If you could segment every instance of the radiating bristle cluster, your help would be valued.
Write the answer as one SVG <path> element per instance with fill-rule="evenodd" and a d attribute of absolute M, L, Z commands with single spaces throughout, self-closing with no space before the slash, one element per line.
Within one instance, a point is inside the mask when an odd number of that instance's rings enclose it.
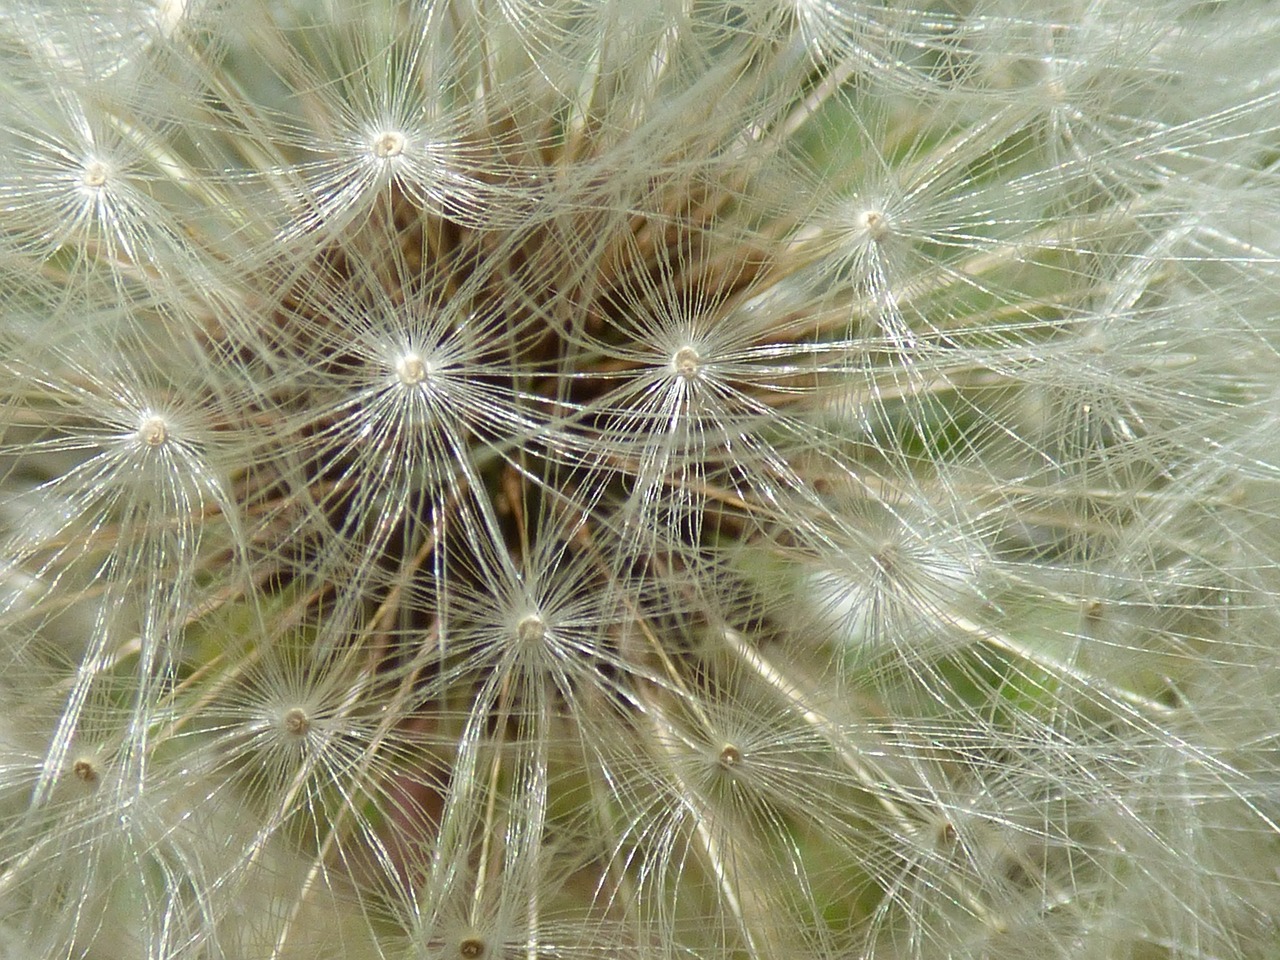
<path fill-rule="evenodd" d="M 0 14 L 0 955 L 18 958 L 542 960 L 553 958 L 1242 960 L 1280 957 L 1280 311 L 1280 19 L 1264 0 L 920 0 L 12 0 Z"/>

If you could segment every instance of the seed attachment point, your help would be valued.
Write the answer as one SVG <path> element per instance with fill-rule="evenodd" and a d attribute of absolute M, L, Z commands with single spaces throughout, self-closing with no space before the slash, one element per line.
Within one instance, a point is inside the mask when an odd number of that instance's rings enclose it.
<path fill-rule="evenodd" d="M 145 445 L 151 447 L 161 447 L 169 440 L 169 430 L 166 421 L 158 415 L 149 415 L 143 419 L 138 428 L 136 434 L 137 438 Z"/>
<path fill-rule="evenodd" d="M 696 349 L 691 346 L 682 346 L 672 355 L 671 366 L 674 373 L 686 380 L 690 380 L 698 376 L 702 365 L 702 359 Z"/>
<path fill-rule="evenodd" d="M 104 187 L 110 175 L 110 168 L 106 163 L 100 160 L 91 160 L 84 165 L 81 171 L 80 184 L 87 191 L 97 191 Z"/>
<path fill-rule="evenodd" d="M 741 750 L 735 745 L 731 743 L 726 743 L 720 749 L 717 757 L 717 761 L 721 767 L 727 770 L 731 770 L 740 765 L 743 760 L 743 756 Z"/>
<path fill-rule="evenodd" d="M 535 614 L 531 614 L 521 619 L 516 627 L 516 636 L 520 644 L 526 646 L 540 643 L 545 640 L 547 632 L 546 624 L 541 617 Z"/>
<path fill-rule="evenodd" d="M 869 239 L 874 242 L 879 242 L 885 239 L 890 233 L 890 224 L 884 213 L 877 210 L 865 210 L 858 214 L 858 223 Z"/>
<path fill-rule="evenodd" d="M 281 722 L 282 726 L 287 733 L 293 736 L 300 737 L 305 736 L 311 728 L 311 721 L 306 711 L 300 707 L 292 707 L 282 715 Z"/>
<path fill-rule="evenodd" d="M 416 352 L 408 352 L 399 357 L 395 363 L 395 369 L 398 379 L 404 386 L 411 387 L 420 385 L 428 379 L 431 373 L 430 365 Z"/>
<path fill-rule="evenodd" d="M 394 159 L 402 154 L 405 150 L 408 142 L 404 134 L 394 130 L 388 130 L 376 134 L 370 144 L 370 150 L 374 157 L 384 160 Z"/>

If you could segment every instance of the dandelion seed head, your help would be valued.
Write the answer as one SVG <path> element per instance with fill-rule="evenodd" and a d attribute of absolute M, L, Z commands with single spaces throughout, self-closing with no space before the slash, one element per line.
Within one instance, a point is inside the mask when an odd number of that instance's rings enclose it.
<path fill-rule="evenodd" d="M 23 932 L 40 956 L 297 956 L 335 945 L 352 957 L 989 957 L 1146 954 L 1178 944 L 1191 959 L 1256 960 L 1236 918 L 1280 916 L 1274 861 L 1279 608 L 1276 312 L 1275 129 L 1277 19 L 1259 2 L 1081 0 L 903 4 L 847 0 L 500 0 L 494 3 L 399 0 L 12 0 L 1 22 L 0 183 L 0 676 L 7 760 L 0 764 L 0 933 Z M 1214 75 L 1242 37 L 1252 54 Z"/>

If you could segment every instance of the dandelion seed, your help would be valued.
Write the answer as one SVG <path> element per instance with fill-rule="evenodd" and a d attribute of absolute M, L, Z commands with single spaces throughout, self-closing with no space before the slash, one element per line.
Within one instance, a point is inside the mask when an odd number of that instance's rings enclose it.
<path fill-rule="evenodd" d="M 162 416 L 152 415 L 145 418 L 139 427 L 137 433 L 138 438 L 146 445 L 152 447 L 162 446 L 169 440 L 169 430 L 167 422 Z"/>
<path fill-rule="evenodd" d="M 105 163 L 98 160 L 92 160 L 85 164 L 80 178 L 80 182 L 86 190 L 93 191 L 99 190 L 106 184 L 110 174 L 110 167 Z"/>
<path fill-rule="evenodd" d="M 870 239 L 875 242 L 879 242 L 888 236 L 891 230 L 889 222 L 883 213 L 875 210 L 867 210 L 858 215 L 857 221 Z"/>
<path fill-rule="evenodd" d="M 672 359 L 672 367 L 675 373 L 686 380 L 691 380 L 698 376 L 701 365 L 701 359 L 695 348 L 687 345 L 677 350 Z"/>
<path fill-rule="evenodd" d="M 71 765 L 72 772 L 77 779 L 88 786 L 92 786 L 99 781 L 101 774 L 95 762 L 88 758 L 77 758 Z"/>
<path fill-rule="evenodd" d="M 371 151 L 376 158 L 383 160 L 392 160 L 400 156 L 405 150 L 408 144 L 407 138 L 398 131 L 391 130 L 379 133 L 373 139 L 371 145 Z"/>
<path fill-rule="evenodd" d="M 395 369 L 400 382 L 407 387 L 419 386 L 428 380 L 430 376 L 430 369 L 427 363 L 421 356 L 414 352 L 410 352 L 403 355 L 396 360 Z"/>
<path fill-rule="evenodd" d="M 294 707 L 286 711 L 282 718 L 284 729 L 290 734 L 296 736 L 303 736 L 311 729 L 311 722 L 304 708 Z"/>
<path fill-rule="evenodd" d="M 516 631 L 518 640 L 522 646 L 528 646 L 539 643 L 545 640 L 547 635 L 546 625 L 542 619 L 535 614 L 530 614 L 521 619 L 517 625 Z"/>
<path fill-rule="evenodd" d="M 725 744 L 720 750 L 718 757 L 720 765 L 727 770 L 731 770 L 737 766 L 742 762 L 743 758 L 741 751 L 734 744 Z"/>

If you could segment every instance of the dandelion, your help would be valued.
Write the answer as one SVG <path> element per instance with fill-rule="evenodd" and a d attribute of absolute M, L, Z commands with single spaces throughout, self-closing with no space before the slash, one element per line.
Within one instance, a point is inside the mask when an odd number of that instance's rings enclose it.
<path fill-rule="evenodd" d="M 0 954 L 73 958 L 842 958 L 1274 958 L 1280 902 L 1277 460 L 1277 19 L 1265 4 L 1166 0 L 890 4 L 845 0 L 429 0 L 22 3 L 0 16 Z"/>

